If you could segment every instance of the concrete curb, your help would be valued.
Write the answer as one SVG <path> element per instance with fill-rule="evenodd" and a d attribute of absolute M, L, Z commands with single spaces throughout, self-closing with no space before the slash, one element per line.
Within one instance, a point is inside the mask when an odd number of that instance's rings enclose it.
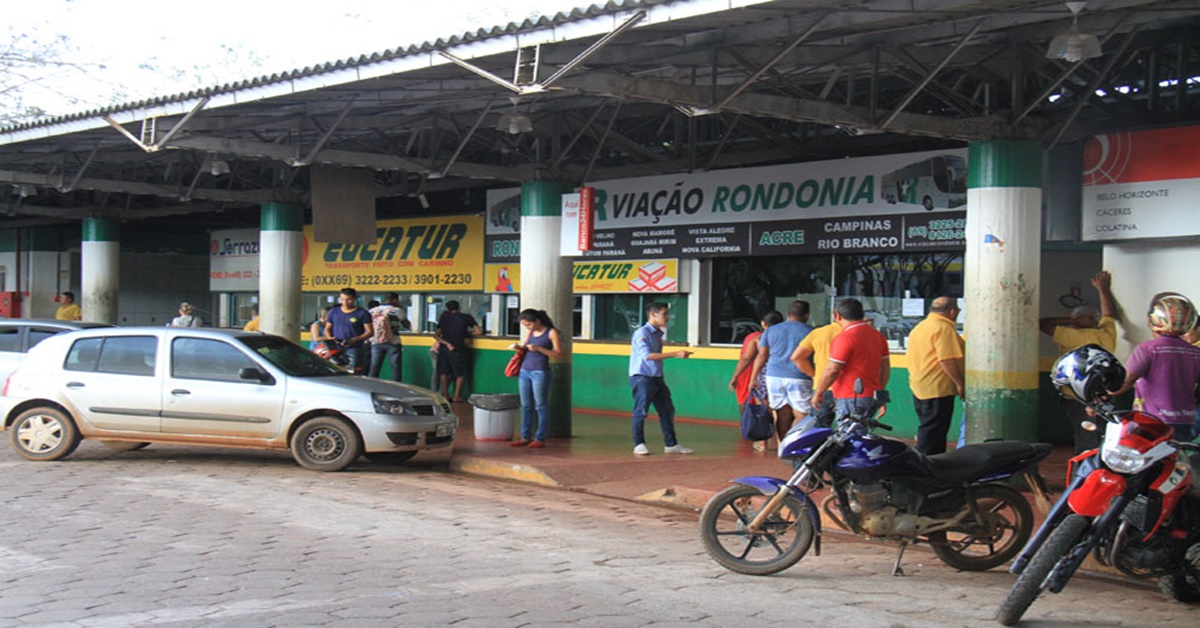
<path fill-rule="evenodd" d="M 553 487 L 562 486 L 542 470 L 534 466 L 494 461 L 471 457 L 454 456 L 449 460 L 449 467 L 452 471 L 495 478 L 505 479 Z"/>

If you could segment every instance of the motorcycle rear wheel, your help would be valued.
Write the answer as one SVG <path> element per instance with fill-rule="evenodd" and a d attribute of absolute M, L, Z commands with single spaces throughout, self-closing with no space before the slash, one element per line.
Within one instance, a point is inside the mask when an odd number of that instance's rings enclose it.
<path fill-rule="evenodd" d="M 1056 528 L 1023 571 L 998 609 L 996 618 L 999 623 L 1006 626 L 1012 626 L 1018 623 L 1030 605 L 1034 602 L 1046 585 L 1047 577 L 1055 566 L 1078 542 L 1090 525 L 1090 521 L 1085 517 L 1075 514 L 1070 514 Z"/>
<path fill-rule="evenodd" d="M 970 516 L 963 520 L 958 528 L 943 532 L 930 534 L 933 552 L 948 566 L 965 571 L 985 571 L 1007 563 L 1023 548 L 1031 536 L 1034 525 L 1033 513 L 1028 500 L 1017 491 L 1006 486 L 983 486 L 974 489 L 974 495 L 980 510 L 981 522 Z"/>
<path fill-rule="evenodd" d="M 777 513 L 769 517 L 761 531 L 753 534 L 746 528 L 772 497 L 748 486 L 732 485 L 712 497 L 703 509 L 700 519 L 701 536 L 708 554 L 719 564 L 734 572 L 751 575 L 769 575 L 785 570 L 801 560 L 811 546 L 814 536 L 814 528 L 806 504 L 793 497 L 787 497 Z"/>

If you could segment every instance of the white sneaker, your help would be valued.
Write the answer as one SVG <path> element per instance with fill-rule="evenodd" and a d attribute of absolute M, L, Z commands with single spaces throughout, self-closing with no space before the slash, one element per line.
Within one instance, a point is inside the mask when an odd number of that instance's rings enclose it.
<path fill-rule="evenodd" d="M 665 447 L 664 452 L 666 454 L 690 454 L 694 453 L 694 449 L 689 448 L 678 444 L 673 446 Z"/>
<path fill-rule="evenodd" d="M 650 455 L 651 453 L 647 446 L 644 443 L 636 445 L 633 451 L 634 455 Z"/>

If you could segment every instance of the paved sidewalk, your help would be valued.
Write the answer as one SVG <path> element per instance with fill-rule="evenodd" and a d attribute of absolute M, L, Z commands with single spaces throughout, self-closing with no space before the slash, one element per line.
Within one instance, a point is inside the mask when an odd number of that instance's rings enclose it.
<path fill-rule="evenodd" d="M 774 451 L 757 452 L 741 438 L 737 424 L 721 424 L 678 421 L 676 429 L 680 443 L 697 450 L 693 455 L 665 455 L 662 451 L 662 438 L 656 420 L 647 420 L 646 433 L 652 456 L 633 456 L 629 417 L 575 412 L 573 418 L 573 437 L 569 439 L 551 439 L 545 449 L 512 448 L 509 442 L 478 442 L 474 436 L 474 409 L 467 404 L 455 404 L 462 421 L 449 466 L 460 472 L 553 486 L 616 498 L 649 501 L 699 509 L 713 493 L 725 487 L 732 478 L 751 475 L 788 476 L 791 472 L 790 464 L 780 461 Z M 1067 445 L 1058 447 L 1039 467 L 1051 489 L 1061 489 L 1065 479 L 1066 464 L 1073 450 Z"/>

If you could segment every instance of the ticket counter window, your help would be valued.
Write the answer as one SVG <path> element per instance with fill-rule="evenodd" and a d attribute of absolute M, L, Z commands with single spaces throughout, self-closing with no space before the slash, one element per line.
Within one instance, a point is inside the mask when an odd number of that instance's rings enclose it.
<path fill-rule="evenodd" d="M 808 301 L 811 310 L 810 324 L 823 325 L 830 321 L 830 303 L 832 271 L 832 256 L 780 256 L 747 258 L 721 258 L 713 260 L 713 308 L 710 331 L 712 344 L 741 344 L 747 335 L 760 330 L 759 323 L 764 313 L 774 309 L 785 315 L 787 307 L 794 300 Z"/>
<path fill-rule="evenodd" d="M 958 252 L 932 252 L 921 254 L 875 254 L 836 256 L 834 262 L 838 297 L 852 297 L 860 300 L 876 328 L 888 339 L 889 347 L 894 351 L 906 351 L 908 334 L 926 315 L 931 301 L 938 296 L 962 297 L 964 288 L 962 254 Z M 959 330 L 961 331 L 962 315 L 960 311 Z"/>
<path fill-rule="evenodd" d="M 670 319 L 666 338 L 666 342 L 687 342 L 688 333 L 687 294 L 656 294 L 652 295 L 632 294 L 602 294 L 594 296 L 593 324 L 594 340 L 618 340 L 627 341 L 631 339 L 633 331 L 646 323 L 646 308 L 652 303 L 659 302 L 666 303 L 670 309 Z"/>
<path fill-rule="evenodd" d="M 422 332 L 427 333 L 433 333 L 437 326 L 437 322 L 445 311 L 445 302 L 453 300 L 458 301 L 460 311 L 473 317 L 486 335 L 500 335 L 500 321 L 493 318 L 491 310 L 491 295 L 479 293 L 464 293 L 460 294 L 448 293 L 446 294 L 426 294 L 422 300 L 424 307 L 423 327 Z"/>
<path fill-rule="evenodd" d="M 519 316 L 522 309 L 519 305 L 519 298 L 514 298 L 512 304 L 506 303 L 504 314 L 505 320 L 505 336 L 519 337 L 522 333 Z M 582 296 L 576 295 L 573 299 L 572 322 L 572 338 L 581 338 L 582 322 Z M 554 325 L 561 330 L 565 327 L 559 320 L 554 320 Z"/>

